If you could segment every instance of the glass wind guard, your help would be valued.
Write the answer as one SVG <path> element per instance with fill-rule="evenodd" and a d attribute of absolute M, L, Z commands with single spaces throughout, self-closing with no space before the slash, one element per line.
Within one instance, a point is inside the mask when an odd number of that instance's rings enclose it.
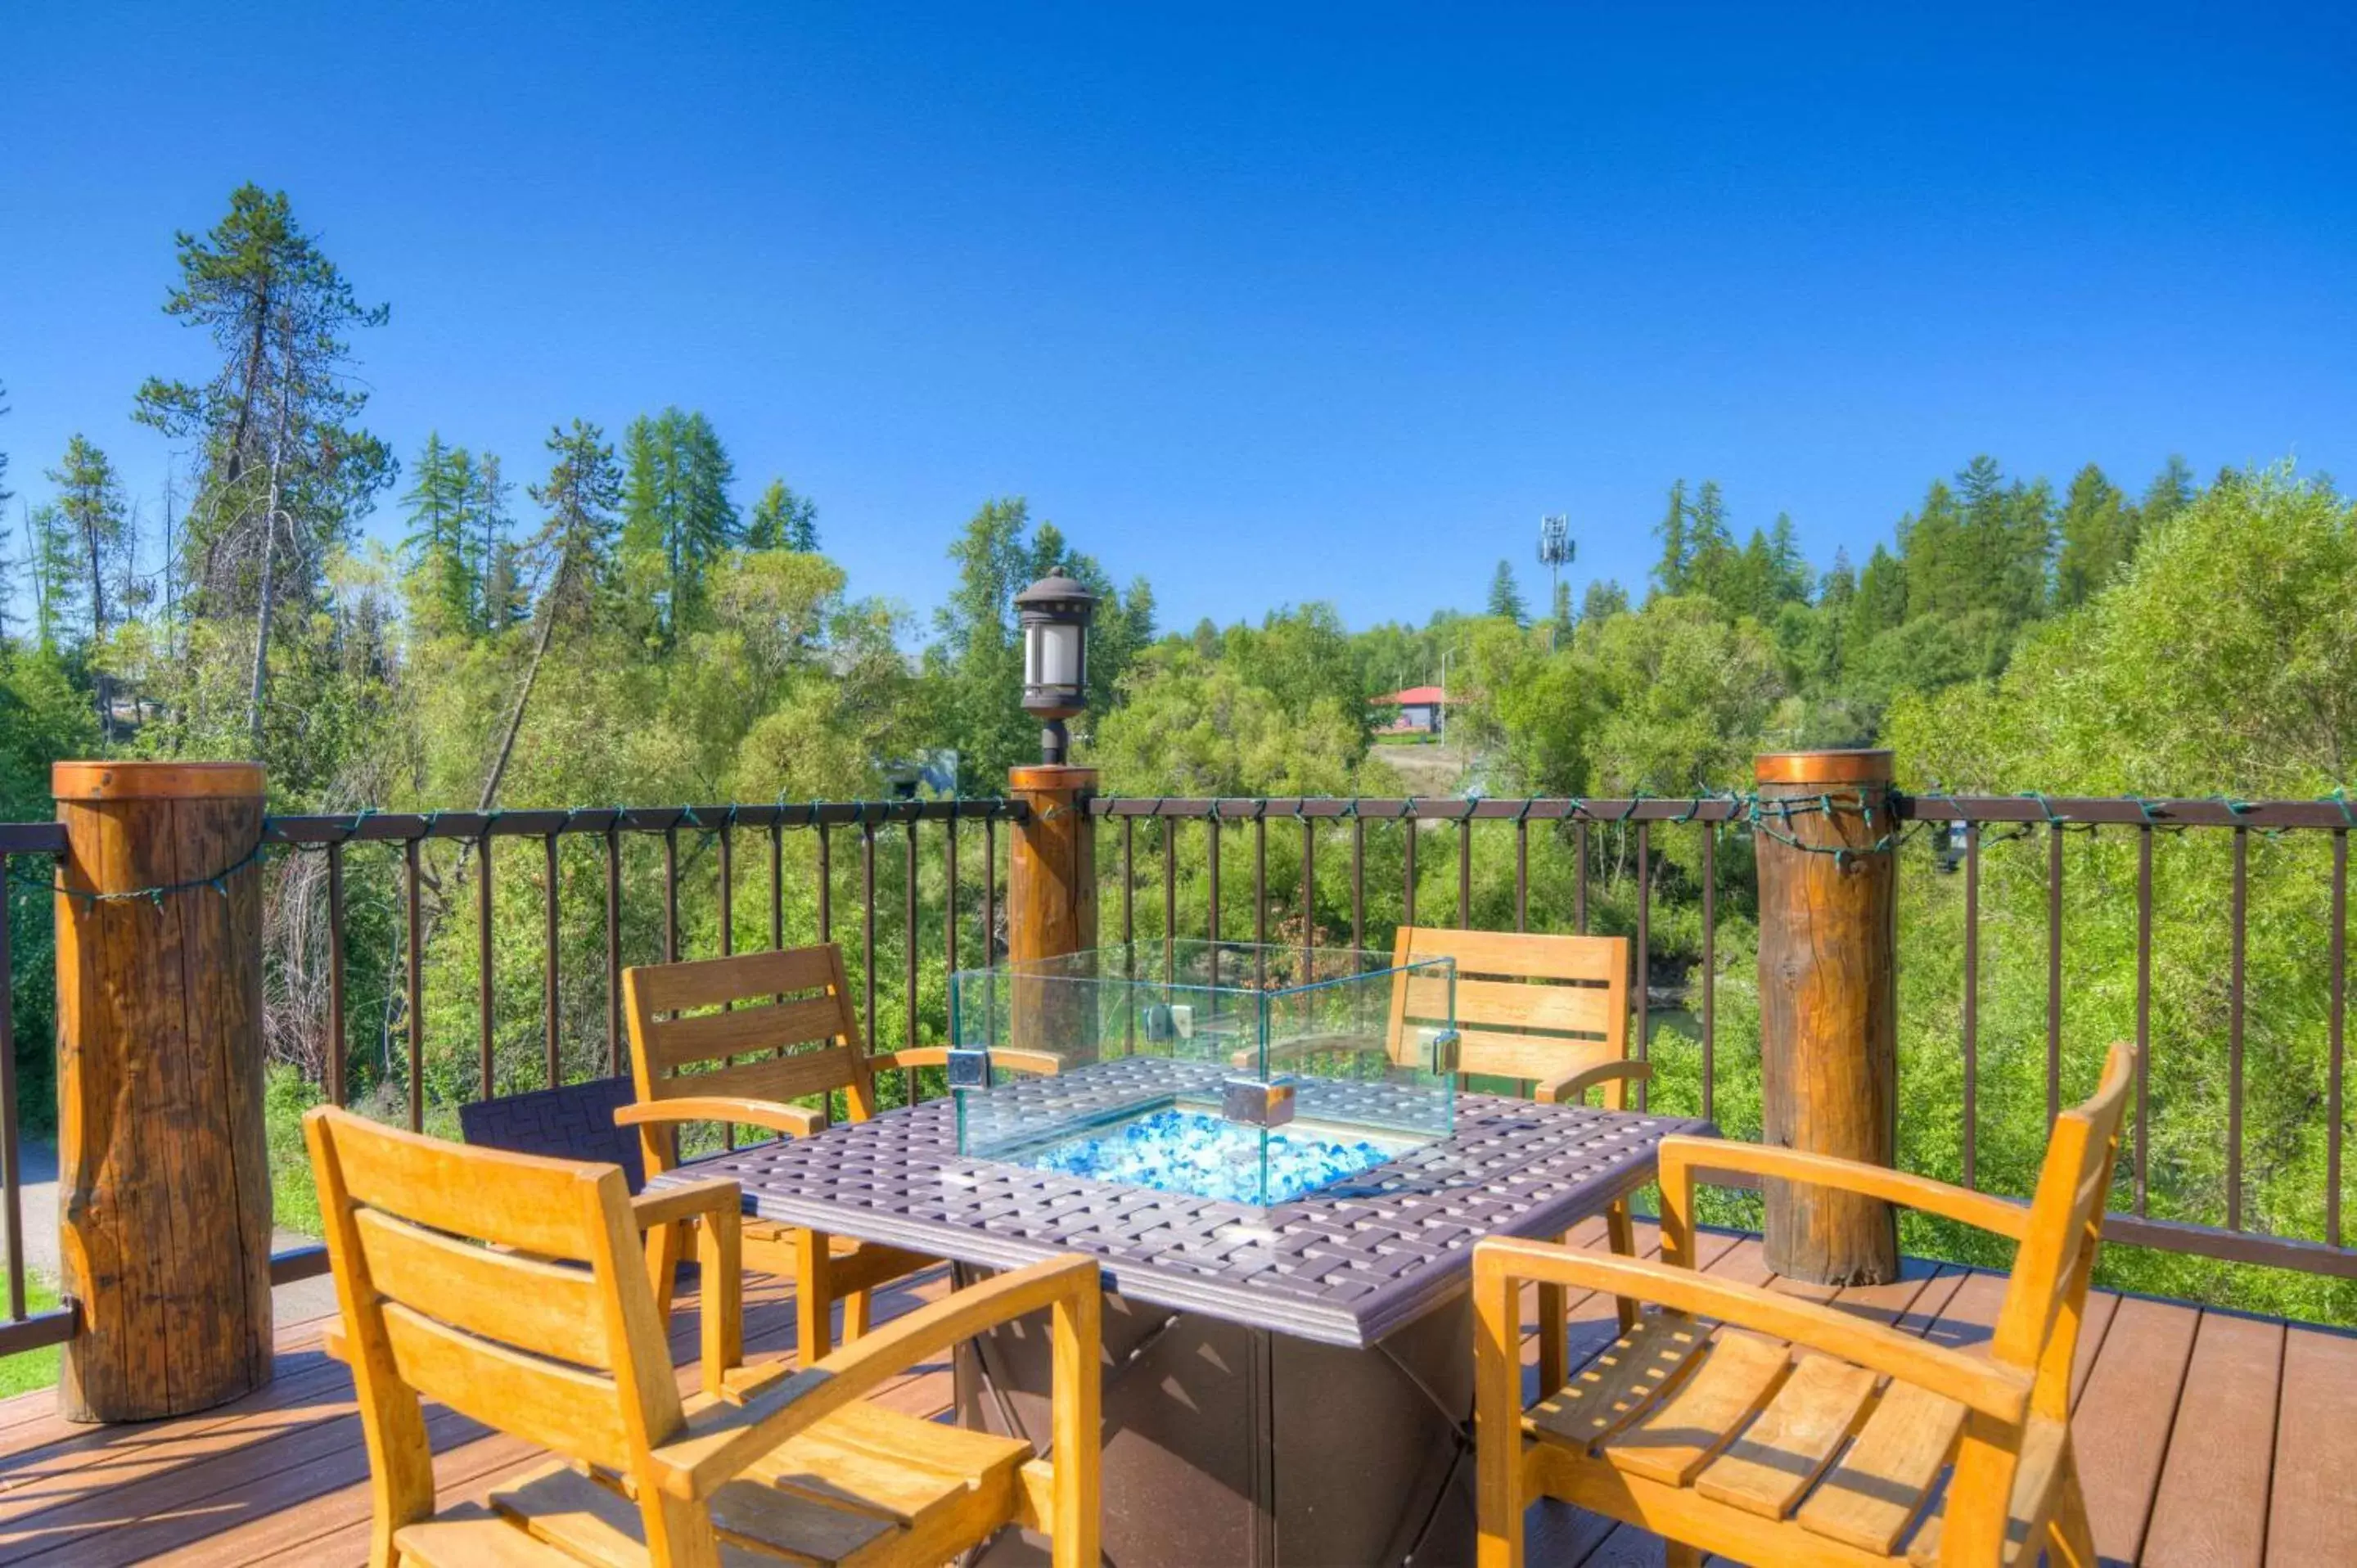
<path fill-rule="evenodd" d="M 1389 953 L 1192 942 L 1141 943 L 952 976 L 950 995 L 960 1153 L 1099 1179 L 1259 1205 L 1281 1202 L 1339 1181 L 1378 1178 L 1383 1165 L 1450 1133 L 1455 1095 L 1454 972 L 1447 958 L 1398 966 Z"/>

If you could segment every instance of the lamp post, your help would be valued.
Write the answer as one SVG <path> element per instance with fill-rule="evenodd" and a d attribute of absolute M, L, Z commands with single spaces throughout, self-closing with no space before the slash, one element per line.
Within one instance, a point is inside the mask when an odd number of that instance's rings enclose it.
<path fill-rule="evenodd" d="M 1097 597 L 1080 583 L 1059 573 L 1033 584 L 1015 598 L 1024 647 L 1024 689 L 1021 706 L 1042 721 L 1042 762 L 1054 767 L 1065 764 L 1069 738 L 1065 721 L 1086 710 L 1087 633 Z"/>

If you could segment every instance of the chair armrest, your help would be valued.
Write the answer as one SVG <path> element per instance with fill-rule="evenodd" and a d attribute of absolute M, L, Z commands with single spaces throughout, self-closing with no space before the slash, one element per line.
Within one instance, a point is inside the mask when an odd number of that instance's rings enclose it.
<path fill-rule="evenodd" d="M 2017 1425 L 2025 1418 L 2032 1380 L 2029 1373 L 1955 1351 L 1804 1299 L 1660 1262 L 1587 1251 L 1525 1239 L 1491 1238 L 1477 1243 L 1474 1257 L 1477 1300 L 1501 1287 L 1512 1292 L 1523 1281 L 1574 1286 L 1651 1303 L 1791 1341 L 1924 1389 L 1999 1421 Z"/>
<path fill-rule="evenodd" d="M 2030 1213 L 2024 1205 L 1878 1165 L 1777 1146 L 1686 1135 L 1665 1137 L 1658 1146 L 1659 1177 L 1665 1202 L 1690 1216 L 1692 1190 L 1697 1172 L 1707 1171 L 1763 1176 L 1834 1187 L 1941 1216 L 2020 1242 L 2026 1236 Z"/>
<path fill-rule="evenodd" d="M 1588 1090 L 1610 1080 L 1620 1079 L 1631 1084 L 1645 1081 L 1652 1075 L 1650 1062 L 1631 1059 L 1598 1063 L 1534 1084 L 1533 1098 L 1538 1102 L 1556 1104 L 1582 1104 Z"/>
<path fill-rule="evenodd" d="M 791 1136 L 809 1136 L 826 1128 L 824 1114 L 813 1109 L 773 1101 L 692 1096 L 634 1103 L 616 1109 L 613 1118 L 618 1127 L 704 1121 L 758 1126 Z"/>
<path fill-rule="evenodd" d="M 988 1049 L 992 1067 L 1036 1076 L 1056 1076 L 1060 1071 L 1060 1058 L 1049 1053 L 1013 1047 L 993 1047 Z M 868 1062 L 873 1070 L 912 1069 L 917 1068 L 946 1066 L 948 1051 L 946 1047 L 915 1047 L 871 1056 Z"/>
<path fill-rule="evenodd" d="M 963 1289 L 874 1330 L 809 1367 L 746 1394 L 743 1399 L 693 1402 L 679 1434 L 650 1452 L 651 1473 L 664 1492 L 681 1499 L 701 1500 L 796 1433 L 857 1401 L 923 1359 L 983 1331 L 1046 1307 L 1079 1309 L 1092 1326 L 1099 1271 L 1094 1259 L 1067 1254 Z M 1087 1346 L 1089 1375 L 1096 1374 L 1097 1346 Z"/>
<path fill-rule="evenodd" d="M 632 1217 L 639 1230 L 649 1230 L 664 1224 L 702 1216 L 743 1212 L 740 1184 L 732 1179 L 711 1178 L 646 1192 L 631 1199 Z"/>

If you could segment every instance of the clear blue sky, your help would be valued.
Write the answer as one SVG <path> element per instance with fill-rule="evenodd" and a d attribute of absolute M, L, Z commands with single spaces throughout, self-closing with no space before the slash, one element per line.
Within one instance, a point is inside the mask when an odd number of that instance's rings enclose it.
<path fill-rule="evenodd" d="M 2051 7 L 1728 8 L 714 5 L 72 5 L 54 1 L 0 9 L 0 437 L 26 497 L 77 428 L 109 448 L 152 507 L 166 447 L 127 417 L 142 376 L 201 371 L 204 343 L 160 315 L 176 230 L 209 227 L 240 180 L 284 188 L 366 299 L 392 302 L 392 325 L 361 339 L 373 426 L 407 456 L 431 427 L 535 476 L 547 427 L 577 415 L 619 427 L 666 402 L 707 411 L 735 452 L 747 499 L 774 473 L 818 499 L 825 542 L 864 591 L 930 609 L 947 582 L 942 546 L 982 499 L 1019 492 L 1119 575 L 1147 575 L 1171 626 L 1327 597 L 1354 624 L 1478 604 L 1496 559 L 1511 555 L 1532 587 L 1537 518 L 1567 510 L 1589 573 L 1641 582 L 1663 490 L 1674 476 L 1721 479 L 1739 531 L 1789 510 L 1814 559 L 1867 549 L 1937 476 L 1981 451 L 2060 482 L 2091 458 L 2135 489 L 2176 449 L 2201 470 L 2284 456 L 2357 478 L 2357 26 L 2350 7 L 2141 6 L 2058 20 Z"/>

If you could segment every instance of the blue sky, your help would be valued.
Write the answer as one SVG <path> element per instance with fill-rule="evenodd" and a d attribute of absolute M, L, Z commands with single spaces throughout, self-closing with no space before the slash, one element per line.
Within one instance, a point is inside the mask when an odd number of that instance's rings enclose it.
<path fill-rule="evenodd" d="M 242 179 L 283 188 L 366 299 L 392 302 L 392 324 L 361 340 L 372 426 L 407 457 L 431 427 L 536 476 L 548 426 L 578 414 L 608 428 L 669 403 L 706 411 L 734 451 L 747 499 L 774 473 L 810 495 L 855 587 L 929 609 L 945 587 L 947 540 L 985 497 L 1020 493 L 1120 576 L 1149 576 L 1169 626 L 1324 597 L 1356 625 L 1477 603 L 1501 555 L 1533 586 L 1538 517 L 1569 511 L 1587 576 L 1641 581 L 1669 480 L 1719 478 L 1739 531 L 1788 510 L 1814 559 L 1870 548 L 1924 487 L 1981 450 L 2059 483 L 2091 458 L 2136 489 L 2174 449 L 2198 468 L 2281 458 L 2357 477 L 2357 20 L 2348 7 L 1948 8 L 1341 6 L 81 6 L 51 2 L 0 9 L 0 432 L 15 489 L 31 499 L 73 430 L 106 446 L 152 509 L 167 446 L 127 417 L 145 374 L 199 372 L 206 347 L 160 314 L 176 230 L 209 227 Z"/>

